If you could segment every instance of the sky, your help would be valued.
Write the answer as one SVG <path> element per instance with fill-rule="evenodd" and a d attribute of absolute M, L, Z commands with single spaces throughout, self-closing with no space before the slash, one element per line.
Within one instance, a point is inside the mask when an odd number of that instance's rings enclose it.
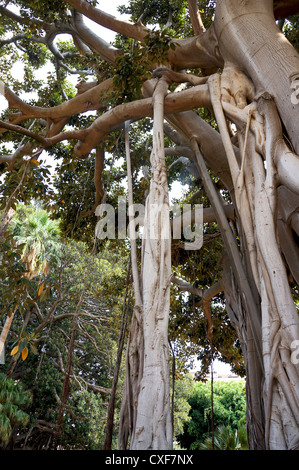
<path fill-rule="evenodd" d="M 127 5 L 129 0 L 98 0 L 98 8 L 102 9 L 105 12 L 115 16 L 121 16 L 117 10 L 118 5 Z M 86 23 L 91 29 L 99 34 L 102 38 L 108 42 L 113 41 L 115 36 L 115 32 L 102 27 L 87 18 Z M 0 113 L 7 107 L 7 102 L 3 96 L 0 84 Z M 18 74 L 20 73 L 20 66 L 15 67 L 15 73 Z M 15 11 L 15 7 L 8 5 L 8 8 Z M 122 18 L 126 17 L 129 19 L 127 15 L 122 15 Z"/>
<path fill-rule="evenodd" d="M 128 5 L 129 0 L 98 0 L 98 8 L 111 15 L 129 19 L 129 16 L 125 15 L 122 15 L 117 11 L 117 7 L 121 5 Z M 114 39 L 115 33 L 107 29 L 97 25 L 95 27 L 95 23 L 88 19 L 87 18 L 86 24 L 93 25 L 95 31 L 99 31 L 99 35 L 108 42 L 112 41 Z"/>

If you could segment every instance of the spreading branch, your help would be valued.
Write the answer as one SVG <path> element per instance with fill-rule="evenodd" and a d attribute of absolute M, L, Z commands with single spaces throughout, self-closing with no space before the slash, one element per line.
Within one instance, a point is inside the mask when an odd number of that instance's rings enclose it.
<path fill-rule="evenodd" d="M 64 0 L 65 4 L 66 3 L 82 14 L 103 27 L 132 38 L 142 42 L 147 34 L 147 30 L 144 26 L 119 19 L 93 6 L 85 0 Z"/>
<path fill-rule="evenodd" d="M 198 2 L 197 0 L 188 0 L 188 5 L 190 17 L 192 25 L 195 35 L 199 35 L 205 32 L 206 30 L 203 24 L 201 16 L 199 9 Z"/>

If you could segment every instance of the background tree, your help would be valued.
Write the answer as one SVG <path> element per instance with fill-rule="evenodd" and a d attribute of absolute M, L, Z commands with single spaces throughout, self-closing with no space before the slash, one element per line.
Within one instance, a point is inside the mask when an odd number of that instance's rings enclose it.
<path fill-rule="evenodd" d="M 184 425 L 187 422 L 191 419 L 189 414 L 190 408 L 189 399 L 193 392 L 193 386 L 194 384 L 192 376 L 181 372 L 181 367 L 177 366 L 175 373 L 175 380 L 173 381 L 171 380 L 171 398 L 173 394 L 172 407 L 173 420 L 174 436 L 174 442 L 177 442 L 177 437 L 182 433 Z M 174 385 L 174 395 L 173 392 L 173 383 Z M 171 379 L 173 379 L 172 375 Z"/>
<path fill-rule="evenodd" d="M 52 449 L 59 445 L 65 448 L 102 448 L 104 435 L 91 438 L 93 424 L 86 421 L 86 409 L 87 403 L 94 407 L 94 420 L 97 415 L 103 424 L 107 415 L 107 400 L 109 396 L 114 367 L 122 302 L 123 277 L 126 273 L 123 263 L 116 253 L 102 252 L 101 256 L 94 257 L 87 246 L 81 242 L 60 240 L 58 256 L 53 257 L 52 244 L 49 244 L 49 232 L 42 230 L 38 232 L 40 245 L 45 246 L 46 257 L 49 261 L 47 270 L 25 278 L 25 287 L 21 290 L 18 283 L 27 271 L 21 255 L 28 245 L 16 245 L 16 249 L 21 248 L 21 253 L 16 260 L 23 268 L 17 271 L 16 266 L 2 264 L 4 283 L 1 287 L 2 294 L 2 312 L 11 301 L 5 290 L 9 288 L 13 298 L 20 289 L 22 297 L 17 314 L 14 319 L 6 345 L 6 362 L 4 368 L 9 376 L 21 380 L 24 385 L 32 394 L 32 402 L 28 410 L 30 421 L 15 440 L 14 448 Z M 72 368 L 69 387 L 70 393 L 65 407 L 64 432 L 57 440 L 57 419 L 63 395 L 63 384 L 69 358 L 68 351 L 73 319 L 77 310 L 78 326 L 72 360 Z M 14 220 L 11 224 L 13 233 L 21 225 L 23 240 L 27 241 L 25 234 L 32 240 L 32 217 L 35 225 L 35 221 L 45 217 L 49 222 L 49 214 L 40 209 L 17 206 Z M 14 277 L 8 277 L 8 272 L 13 272 Z M 84 389 L 86 393 L 83 400 L 81 393 Z M 119 395 L 115 404 L 119 407 Z M 76 309 L 80 302 L 80 312 Z M 56 220 L 52 225 L 57 228 Z M 39 253 L 37 248 L 36 255 L 38 259 Z"/>
<path fill-rule="evenodd" d="M 32 278 L 41 273 L 48 274 L 50 261 L 53 264 L 58 261 L 60 252 L 59 227 L 57 222 L 51 220 L 49 214 L 41 209 L 32 209 L 28 215 L 28 207 L 23 209 L 19 205 L 18 211 L 12 221 L 12 225 L 10 229 L 18 245 L 23 245 L 23 252 L 21 260 L 25 265 L 28 277 Z"/>
<path fill-rule="evenodd" d="M 236 444 L 234 432 L 239 431 L 241 424 L 246 420 L 246 396 L 243 382 L 227 382 L 215 381 L 213 388 L 214 393 L 213 398 L 213 405 L 215 433 L 215 439 L 216 441 L 217 428 L 221 430 L 225 429 L 226 435 L 233 436 L 233 442 Z M 184 424 L 184 432 L 178 436 L 178 441 L 182 448 L 191 449 L 200 449 L 202 444 L 208 437 L 211 442 L 212 425 L 211 408 L 211 382 L 204 383 L 200 382 L 194 385 L 193 392 L 188 401 L 191 408 L 189 414 L 191 418 L 188 422 Z"/>

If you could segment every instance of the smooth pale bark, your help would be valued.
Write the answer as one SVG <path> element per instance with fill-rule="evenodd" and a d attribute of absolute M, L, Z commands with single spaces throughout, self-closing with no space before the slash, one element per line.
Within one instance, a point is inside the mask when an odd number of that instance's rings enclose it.
<path fill-rule="evenodd" d="M 90 29 L 85 25 L 83 15 L 79 14 L 78 12 L 74 11 L 73 15 L 73 19 L 74 25 L 78 34 L 80 38 L 89 49 L 99 54 L 99 56 L 108 62 L 115 63 L 116 58 L 121 55 L 121 51 L 113 46 L 102 39 Z"/>
<path fill-rule="evenodd" d="M 218 77 L 219 87 L 215 86 L 215 79 L 211 88 L 211 99 L 228 158 L 234 185 L 236 205 L 244 230 L 250 264 L 256 286 L 260 296 L 261 320 L 261 330 L 264 378 L 263 395 L 265 418 L 265 447 L 271 448 L 284 440 L 286 445 L 280 448 L 294 448 L 299 445 L 294 436 L 299 414 L 297 390 L 299 385 L 298 367 L 295 367 L 291 360 L 291 346 L 299 334 L 299 318 L 292 298 L 286 271 L 277 242 L 276 231 L 276 171 L 275 164 L 279 159 L 276 154 L 282 146 L 280 136 L 275 126 L 276 110 L 272 105 L 271 97 L 267 94 L 260 96 L 255 107 L 250 109 L 255 111 L 252 131 L 249 116 L 245 134 L 240 141 L 242 159 L 239 165 L 233 152 L 219 98 L 221 85 Z M 278 389 L 284 403 L 283 412 L 273 406 Z M 261 383 L 250 383 L 251 393 L 256 385 L 255 394 L 261 393 Z M 236 114 L 238 113 L 237 99 L 235 100 Z M 256 343 L 256 332 L 251 328 Z M 248 356 L 247 367 L 252 367 Z M 284 423 L 279 427 L 272 423 Z M 258 125 L 259 132 L 257 132 L 257 121 L 262 124 Z M 292 373 L 292 380 L 288 379 Z"/>
<path fill-rule="evenodd" d="M 200 67 L 210 69 L 215 69 L 223 64 L 221 57 L 217 54 L 216 47 L 216 40 L 213 28 L 211 28 L 200 37 L 181 39 L 175 39 L 173 42 L 179 46 L 174 49 L 169 49 L 168 57 L 170 62 L 179 70 L 186 68 Z M 97 8 L 93 7 L 91 4 L 84 0 L 65 0 L 65 2 L 95 22 L 106 28 L 137 40 L 143 42 L 145 38 L 150 31 L 140 23 L 132 23 L 110 15 Z"/>
<path fill-rule="evenodd" d="M 196 161 L 194 154 L 190 146 L 189 141 L 191 136 L 196 138 L 196 140 L 208 166 L 212 170 L 215 175 L 219 177 L 229 191 L 233 191 L 233 186 L 229 169 L 227 158 L 221 137 L 218 132 L 205 121 L 197 114 L 190 110 L 184 111 L 178 106 L 168 106 L 168 99 L 175 99 L 176 95 L 180 95 L 184 92 L 169 94 L 165 100 L 165 118 L 171 126 L 172 132 L 172 136 L 170 133 L 170 137 L 175 143 L 183 144 L 189 146 L 190 156 Z M 191 108 L 205 106 L 211 108 L 210 96 L 208 89 L 208 85 L 201 85 L 201 87 L 205 86 L 205 93 L 206 101 L 204 106 L 203 95 L 200 104 L 198 104 L 199 97 L 192 103 Z M 145 97 L 152 96 L 153 92 L 153 85 L 151 81 L 147 81 L 143 89 L 143 93 Z M 193 91 L 197 90 L 201 92 L 204 88 L 193 87 Z M 173 137 L 174 133 L 181 138 L 180 142 L 176 141 L 177 137 Z M 233 148 L 237 156 L 239 152 L 238 148 Z M 178 104 L 177 100 L 174 101 Z"/>
<path fill-rule="evenodd" d="M 187 226 L 196 222 L 196 210 L 191 210 L 190 213 L 188 212 L 182 216 L 175 218 L 171 221 L 173 225 L 179 223 L 182 229 Z M 203 223 L 217 222 L 217 220 L 214 209 L 212 208 L 205 208 L 201 209 L 203 214 Z M 223 206 L 223 210 L 225 215 L 228 219 L 234 219 L 235 217 L 234 208 L 232 204 L 228 204 Z"/>
<path fill-rule="evenodd" d="M 195 36 L 196 35 L 198 35 L 206 31 L 202 21 L 201 17 L 197 0 L 188 0 L 188 7 L 191 21 Z"/>
<path fill-rule="evenodd" d="M 252 80 L 258 93 L 266 91 L 274 97 L 280 115 L 297 154 L 299 154 L 299 135 L 298 131 L 299 113 L 299 107 L 292 98 L 294 90 L 291 86 L 294 78 L 298 77 L 299 63 L 299 55 L 275 24 L 273 12 L 273 0 L 252 0 L 246 4 L 237 0 L 218 0 L 214 26 L 221 54 L 225 61 L 232 62 L 243 70 Z"/>
<path fill-rule="evenodd" d="M 27 105 L 6 87 L 6 94 L 10 107 L 19 110 L 0 131 L 12 130 L 33 138 L 45 147 L 67 139 L 78 139 L 76 150 L 78 158 L 86 158 L 108 132 L 117 128 L 125 121 L 153 115 L 154 121 L 151 192 L 148 198 L 144 230 L 148 237 L 144 240 L 140 286 L 138 272 L 135 268 L 135 305 L 127 351 L 127 376 L 121 413 L 119 448 L 124 449 L 131 438 L 131 449 L 171 449 L 172 433 L 169 406 L 168 342 L 167 334 L 171 272 L 169 238 L 163 239 L 163 230 L 169 230 L 167 181 L 163 144 L 163 116 L 172 127 L 169 134 L 200 173 L 225 245 L 228 256 L 221 282 L 226 298 L 227 313 L 238 334 L 244 356 L 247 375 L 247 417 L 249 444 L 251 449 L 298 449 L 299 385 L 298 365 L 291 360 L 292 343 L 299 338 L 298 314 L 294 305 L 289 280 L 298 286 L 299 232 L 298 199 L 299 106 L 294 98 L 294 81 L 298 80 L 299 55 L 275 25 L 272 0 L 217 0 L 215 23 L 205 32 L 198 14 L 197 2 L 188 0 L 193 27 L 198 36 L 172 41 L 180 46 L 169 50 L 166 67 L 156 71 L 156 76 L 161 77 L 155 90 L 156 80 L 145 82 L 143 91 L 145 99 L 116 107 L 101 116 L 86 130 L 60 132 L 72 114 L 101 108 L 98 92 L 107 91 L 112 85 L 112 79 L 78 93 L 78 97 L 50 110 Z M 120 20 L 94 7 L 86 0 L 70 0 L 65 2 L 97 23 L 142 42 L 149 31 L 140 23 L 134 24 Z M 112 63 L 120 52 L 109 47 L 86 28 L 77 12 L 73 18 L 72 33 L 77 45 L 94 50 Z M 229 193 L 234 207 L 234 217 L 229 220 L 221 199 L 207 170 L 218 176 Z M 47 120 L 47 137 L 38 135 L 16 124 L 35 117 Z M 212 109 L 220 132 L 214 129 L 192 110 L 201 107 Z M 207 76 L 222 68 L 222 74 L 211 76 L 206 85 L 206 78 L 186 74 L 184 68 L 208 68 Z M 55 26 L 44 23 L 49 49 L 57 56 L 54 40 L 58 30 Z M 166 77 L 175 83 L 188 82 L 193 88 L 167 94 Z M 23 25 L 29 23 L 0 6 L 0 11 Z M 154 218 L 149 219 L 151 203 L 159 205 Z M 209 315 L 207 302 L 203 302 L 205 314 Z M 132 248 L 133 259 L 136 267 L 136 251 Z M 232 123 L 236 125 L 237 133 L 232 133 Z M 158 238 L 152 239 L 153 228 Z"/>
<path fill-rule="evenodd" d="M 5 342 L 7 338 L 13 319 L 17 309 L 17 307 L 16 307 L 9 317 L 8 315 L 4 324 L 3 328 L 1 332 L 0 341 L 0 356 L 1 356 L 4 350 L 5 346 Z"/>
<path fill-rule="evenodd" d="M 106 28 L 129 37 L 142 41 L 147 33 L 147 29 L 141 24 L 135 24 L 109 14 L 95 7 L 86 0 L 64 0 L 67 4 L 74 8 L 79 12 L 93 21 Z"/>
<path fill-rule="evenodd" d="M 12 109 L 17 109 L 21 111 L 21 114 L 11 115 L 11 122 L 16 124 L 22 121 L 22 120 L 37 117 L 35 118 L 49 119 L 55 122 L 65 118 L 70 118 L 73 114 L 86 112 L 92 110 L 100 109 L 102 106 L 100 99 L 102 93 L 111 89 L 113 82 L 113 78 L 106 80 L 103 82 L 82 93 L 79 94 L 73 98 L 55 107 L 47 108 L 32 106 L 23 101 L 7 87 L 4 87 L 4 94 L 9 103 L 9 107 Z"/>
<path fill-rule="evenodd" d="M 245 303 L 245 307 L 249 315 L 248 319 L 250 327 L 254 333 L 254 337 L 256 350 L 260 360 L 261 360 L 260 327 L 260 318 L 257 306 L 255 303 L 241 259 L 237 246 L 223 208 L 222 204 L 211 180 L 206 167 L 202 156 L 198 148 L 198 145 L 194 137 L 192 142 L 205 189 L 214 209 L 217 221 L 219 225 L 226 248 L 231 260 L 231 264 L 233 268 L 236 278 L 236 280 L 239 284 L 239 288 L 243 293 Z"/>
<path fill-rule="evenodd" d="M 211 99 L 226 151 L 233 181 L 236 207 L 241 219 L 246 241 L 244 248 L 249 252 L 249 263 L 260 298 L 262 325 L 261 335 L 262 341 L 264 380 L 263 391 L 260 382 L 255 383 L 249 375 L 250 395 L 262 395 L 265 418 L 265 447 L 272 449 L 289 449 L 299 447 L 296 432 L 298 428 L 298 367 L 291 361 L 291 346 L 299 335 L 298 315 L 292 298 L 286 271 L 277 240 L 276 228 L 277 218 L 276 212 L 277 202 L 276 185 L 283 183 L 296 194 L 298 189 L 292 168 L 296 171 L 298 157 L 289 150 L 284 142 L 278 117 L 275 107 L 269 98 L 273 97 L 292 144 L 298 153 L 298 108 L 292 101 L 291 81 L 298 67 L 299 56 L 278 30 L 273 20 L 272 2 L 260 2 L 254 1 L 246 3 L 220 0 L 217 4 L 215 27 L 221 53 L 227 64 L 246 73 L 253 82 L 256 97 L 261 96 L 246 115 L 245 110 L 248 100 L 240 100 L 234 95 L 235 87 L 223 73 L 221 80 L 225 86 L 219 84 L 220 93 L 213 89 Z M 221 109 L 220 92 L 224 103 L 227 97 L 226 90 L 228 90 L 230 104 L 236 108 L 234 113 L 229 112 L 230 117 L 236 124 L 240 133 L 239 142 L 242 158 L 240 163 L 235 157 Z M 247 367 L 252 369 L 251 358 L 247 355 Z M 251 445 L 257 449 L 258 443 L 254 438 Z M 254 423 L 249 432 L 255 434 Z M 255 406 L 253 402 L 251 411 L 255 414 Z M 217 95 L 218 102 L 213 99 L 213 95 Z M 246 341 L 248 347 L 249 336 Z"/>
<path fill-rule="evenodd" d="M 136 425 L 132 439 L 131 448 L 135 450 L 166 449 L 172 449 L 172 423 L 170 409 L 169 382 L 168 333 L 168 322 L 170 303 L 171 258 L 171 243 L 169 213 L 169 201 L 166 166 L 165 162 L 163 130 L 164 108 L 164 99 L 169 85 L 165 79 L 161 78 L 156 87 L 153 98 L 154 114 L 153 141 L 153 149 L 151 154 L 152 174 L 150 190 L 146 203 L 145 220 L 143 239 L 142 277 L 144 349 L 144 366 L 138 402 Z"/>
<path fill-rule="evenodd" d="M 138 266 L 138 260 L 135 229 L 133 222 L 134 215 L 130 210 L 133 206 L 134 202 L 131 161 L 129 133 L 130 122 L 126 121 L 125 126 L 125 144 L 127 167 L 128 193 L 129 200 L 129 220 L 131 251 L 132 274 L 134 287 L 134 295 L 135 295 L 133 312 L 128 339 L 126 359 L 126 376 L 124 385 L 120 415 L 120 421 L 118 439 L 119 449 L 123 450 L 127 448 L 129 439 L 133 435 L 136 423 L 138 400 L 140 388 L 140 384 L 143 374 L 144 352 L 143 310 L 143 306 L 141 286 L 141 281 Z"/>
<path fill-rule="evenodd" d="M 188 143 L 190 136 L 194 136 L 204 157 L 207 165 L 213 172 L 216 176 L 220 178 L 223 183 L 228 190 L 233 193 L 233 187 L 231 175 L 229 169 L 227 158 L 221 137 L 218 132 L 214 129 L 198 115 L 191 111 L 187 111 L 174 114 L 167 114 L 166 118 L 169 123 L 183 135 Z M 236 147 L 235 151 L 238 155 L 238 150 Z M 195 156 L 193 161 L 196 161 Z"/>
<path fill-rule="evenodd" d="M 11 117 L 12 122 L 16 123 L 33 117 L 42 118 L 50 123 L 47 137 L 34 133 L 20 126 L 2 121 L 2 125 L 4 129 L 0 129 L 0 132 L 7 129 L 27 135 L 35 139 L 46 147 L 48 147 L 64 140 L 75 139 L 79 141 L 75 148 L 77 157 L 82 158 L 87 158 L 92 149 L 99 145 L 107 133 L 115 129 L 118 125 L 126 120 L 140 119 L 143 117 L 153 115 L 153 104 L 151 98 L 141 100 L 120 105 L 110 110 L 95 120 L 89 128 L 76 131 L 68 131 L 59 133 L 62 128 L 73 114 L 79 113 L 101 108 L 100 94 L 112 87 L 112 79 L 108 79 L 102 83 L 90 89 L 70 100 L 54 108 L 44 108 L 31 106 L 25 103 L 16 95 L 5 86 L 5 95 L 11 108 L 19 109 L 21 113 L 13 114 Z M 186 90 L 180 93 L 169 93 L 165 100 L 165 113 L 173 113 L 199 106 L 208 107 L 210 103 L 207 84 L 202 84 Z"/>

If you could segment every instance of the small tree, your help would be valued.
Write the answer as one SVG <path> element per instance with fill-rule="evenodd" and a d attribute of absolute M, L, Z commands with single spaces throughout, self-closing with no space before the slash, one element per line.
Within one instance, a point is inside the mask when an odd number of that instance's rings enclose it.
<path fill-rule="evenodd" d="M 61 244 L 59 238 L 59 228 L 57 222 L 51 220 L 49 214 L 44 210 L 31 207 L 24 207 L 20 205 L 11 222 L 9 229 L 12 237 L 6 237 L 4 244 L 8 252 L 2 260 L 4 271 L 3 275 L 7 289 L 8 298 L 14 297 L 10 303 L 13 307 L 12 311 L 7 310 L 7 316 L 0 338 L 0 353 L 3 351 L 6 339 L 11 327 L 15 312 L 20 311 L 22 302 L 19 297 L 17 290 L 21 288 L 26 298 L 30 280 L 41 274 L 46 274 L 49 270 L 49 263 L 58 260 L 58 255 L 61 254 Z M 11 270 L 9 277 L 5 271 L 5 258 L 9 257 L 13 258 L 10 264 Z M 7 244 L 9 238 L 12 243 L 11 248 Z M 22 248 L 18 250 L 18 245 Z"/>
<path fill-rule="evenodd" d="M 204 442 L 200 446 L 200 450 L 247 450 L 248 448 L 246 434 L 246 426 L 243 424 L 241 424 L 239 429 L 232 431 L 230 427 L 222 425 L 217 428 L 215 432 L 214 439 L 210 437 L 206 438 Z"/>
<path fill-rule="evenodd" d="M 47 211 L 37 208 L 19 206 L 16 214 L 16 218 L 12 220 L 12 232 L 18 244 L 24 245 L 23 250 L 23 262 L 25 263 L 28 273 L 28 277 L 32 278 L 42 273 L 46 274 L 49 270 L 49 263 L 58 260 L 58 255 L 61 254 L 61 245 L 59 237 L 59 226 L 57 221 L 51 220 L 50 215 Z"/>

